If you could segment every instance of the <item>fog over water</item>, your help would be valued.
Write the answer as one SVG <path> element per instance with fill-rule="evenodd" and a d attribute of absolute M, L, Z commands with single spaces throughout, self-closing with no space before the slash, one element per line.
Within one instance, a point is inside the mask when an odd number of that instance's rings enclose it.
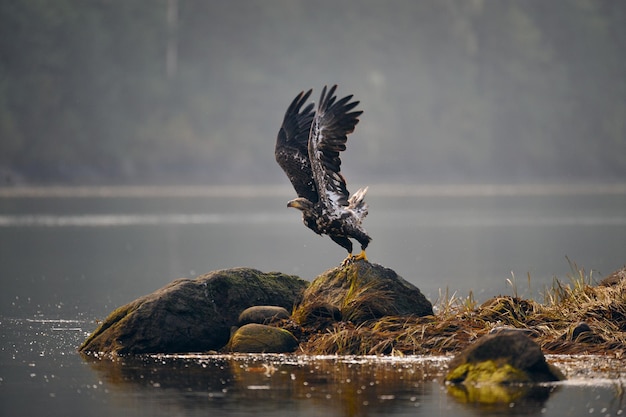
<path fill-rule="evenodd" d="M 313 87 L 312 101 L 317 101 L 323 85 L 339 84 L 338 95 L 354 94 L 364 112 L 354 134 L 349 137 L 343 168 L 349 183 L 598 183 L 623 181 L 626 176 L 626 58 L 626 3 L 609 0 L 543 1 L 477 0 L 408 1 L 263 1 L 209 2 L 190 0 L 162 0 L 155 2 L 90 2 L 63 0 L 51 2 L 4 2 L 0 15 L 0 73 L 4 82 L 0 92 L 0 185 L 36 184 L 288 184 L 273 158 L 274 141 L 287 105 L 298 92 Z"/>

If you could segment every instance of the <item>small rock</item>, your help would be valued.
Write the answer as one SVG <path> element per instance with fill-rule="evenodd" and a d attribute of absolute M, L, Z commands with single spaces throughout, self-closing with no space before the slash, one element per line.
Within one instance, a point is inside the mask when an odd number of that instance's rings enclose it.
<path fill-rule="evenodd" d="M 593 332 L 589 325 L 585 322 L 580 322 L 572 329 L 571 338 L 575 342 L 581 334 L 584 333 L 593 333 Z"/>
<path fill-rule="evenodd" d="M 254 306 L 246 309 L 239 315 L 238 321 L 238 325 L 241 326 L 252 323 L 263 324 L 267 324 L 274 320 L 281 319 L 288 319 L 290 315 L 288 311 L 284 307 L 276 306 Z"/>
<path fill-rule="evenodd" d="M 581 343 L 596 344 L 604 343 L 605 341 L 600 335 L 596 334 L 590 326 L 585 322 L 580 322 L 569 329 L 566 333 L 561 336 L 561 339 L 570 340 L 577 343 Z"/>
<path fill-rule="evenodd" d="M 275 327 L 255 323 L 251 323 L 243 326 L 236 330 L 232 336 L 227 346 L 228 351 L 242 353 L 291 353 L 297 348 L 298 344 L 297 340 L 289 331 Z"/>

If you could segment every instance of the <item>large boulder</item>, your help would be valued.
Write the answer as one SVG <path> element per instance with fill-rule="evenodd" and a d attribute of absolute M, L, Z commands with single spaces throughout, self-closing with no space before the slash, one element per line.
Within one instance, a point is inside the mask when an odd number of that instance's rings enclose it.
<path fill-rule="evenodd" d="M 181 278 L 158 290 L 121 307 L 112 312 L 107 318 L 80 347 L 78 351 L 118 354 L 197 352 L 220 349 L 225 346 L 229 339 L 231 327 L 237 324 L 240 313 L 247 308 L 256 305 L 273 305 L 291 309 L 309 283 L 297 277 L 275 272 L 265 273 L 247 267 L 214 271 L 193 279 Z"/>
<path fill-rule="evenodd" d="M 362 322 L 387 316 L 424 316 L 433 314 L 432 305 L 417 287 L 397 275 L 393 270 L 365 261 L 354 261 L 328 271 L 317 277 L 305 291 L 301 300 L 294 312 L 294 320 L 303 325 L 313 325 L 322 315 L 325 320 L 339 319 L 357 324 Z"/>

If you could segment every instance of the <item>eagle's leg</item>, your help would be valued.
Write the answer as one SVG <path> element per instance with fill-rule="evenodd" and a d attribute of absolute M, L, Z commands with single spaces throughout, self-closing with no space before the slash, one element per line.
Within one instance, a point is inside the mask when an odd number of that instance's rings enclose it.
<path fill-rule="evenodd" d="M 361 245 L 361 253 L 351 258 L 354 261 L 363 260 L 368 261 L 366 254 L 366 249 L 371 239 L 364 230 L 360 229 L 354 231 L 354 237 L 358 240 Z"/>
<path fill-rule="evenodd" d="M 356 261 L 361 260 L 368 261 L 365 250 L 363 249 L 359 254 L 351 257 L 352 262 L 353 261 Z"/>
<path fill-rule="evenodd" d="M 348 251 L 348 257 L 343 260 L 341 265 L 344 266 L 348 264 L 353 258 L 352 253 L 353 245 L 351 241 L 345 236 L 341 235 L 329 235 L 332 240 L 336 243 L 341 246 Z"/>

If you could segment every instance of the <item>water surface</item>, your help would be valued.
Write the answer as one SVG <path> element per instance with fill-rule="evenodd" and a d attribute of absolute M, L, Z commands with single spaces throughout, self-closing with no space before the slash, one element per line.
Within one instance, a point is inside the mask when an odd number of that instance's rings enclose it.
<path fill-rule="evenodd" d="M 592 361 L 588 358 L 573 358 L 565 365 L 573 381 L 548 387 L 547 394 L 488 409 L 462 403 L 449 395 L 441 381 L 447 358 L 335 358 L 171 356 L 151 356 L 115 362 L 81 357 L 75 349 L 112 309 L 163 286 L 178 277 L 192 277 L 216 269 L 245 266 L 267 271 L 277 270 L 310 279 L 341 262 L 346 253 L 326 237 L 318 237 L 302 225 L 299 214 L 285 206 L 292 193 L 286 188 L 184 189 L 174 192 L 82 189 L 77 193 L 0 194 L 0 415 L 208 415 L 408 415 L 623 415 L 623 363 L 601 361 L 591 374 L 583 371 Z M 626 194 L 621 188 L 577 190 L 485 188 L 393 188 L 370 186 L 370 214 L 364 224 L 374 239 L 368 251 L 370 260 L 391 268 L 420 288 L 433 303 L 445 289 L 464 297 L 471 290 L 479 301 L 498 294 L 515 292 L 541 300 L 541 294 L 555 276 L 566 280 L 572 270 L 566 256 L 597 279 L 626 264 Z M 514 278 L 515 289 L 506 281 Z"/>

